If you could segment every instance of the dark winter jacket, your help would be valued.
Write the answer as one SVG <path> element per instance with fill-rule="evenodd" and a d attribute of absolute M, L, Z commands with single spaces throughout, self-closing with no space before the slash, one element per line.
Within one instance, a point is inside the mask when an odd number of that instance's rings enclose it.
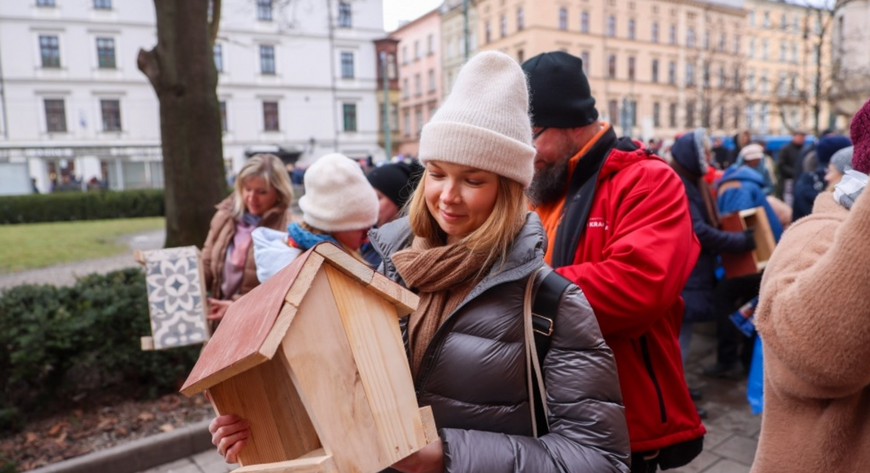
<path fill-rule="evenodd" d="M 754 248 L 754 241 L 751 234 L 721 231 L 710 224 L 710 219 L 696 181 L 701 177 L 700 159 L 699 152 L 690 133 L 679 138 L 673 146 L 671 152 L 674 159 L 686 170 L 688 175 L 680 175 L 688 199 L 693 228 L 701 244 L 701 253 L 681 294 L 685 303 L 684 320 L 691 322 L 710 320 L 714 315 L 714 291 L 716 284 L 715 270 L 717 265 L 717 255 L 722 252 L 741 252 Z"/>
<path fill-rule="evenodd" d="M 431 406 L 444 446 L 446 472 L 605 472 L 628 471 L 629 441 L 613 354 L 604 342 L 589 303 L 577 287 L 571 285 L 560 302 L 550 349 L 542 362 L 550 412 L 550 433 L 533 439 L 524 354 L 523 303 L 525 286 L 531 273 L 543 265 L 544 233 L 537 215 L 529 214 L 526 224 L 517 236 L 502 267 L 498 262 L 435 333 L 414 381 L 419 404 Z M 391 255 L 409 245 L 412 237 L 407 218 L 402 218 L 370 233 L 371 242 L 382 256 L 384 273 L 393 280 L 402 282 L 391 261 Z"/>
<path fill-rule="evenodd" d="M 763 206 L 774 237 L 778 243 L 783 231 L 783 227 L 769 203 L 762 189 L 765 180 L 757 172 L 746 166 L 731 167 L 723 175 L 719 183 L 718 200 L 718 205 L 721 215 Z"/>
<path fill-rule="evenodd" d="M 633 452 L 645 452 L 700 439 L 706 433 L 686 388 L 678 339 L 684 306 L 680 294 L 696 261 L 700 246 L 693 233 L 686 198 L 679 177 L 663 160 L 626 138 L 619 139 L 611 132 L 605 134 L 581 157 L 579 162 L 602 160 L 587 218 L 583 218 L 579 204 L 585 196 L 572 181 L 566 194 L 564 216 L 558 225 L 556 241 L 563 230 L 572 235 L 561 248 L 554 248 L 553 265 L 559 273 L 579 286 L 591 304 L 607 344 L 613 350 L 619 372 Z M 560 253 L 568 253 L 567 263 L 557 259 Z M 580 175 L 575 171 L 571 179 Z"/>
<path fill-rule="evenodd" d="M 790 142 L 779 151 L 777 158 L 777 166 L 778 176 L 780 180 L 789 179 L 795 179 L 800 173 L 799 167 L 801 163 L 801 157 L 802 145 L 799 145 L 793 142 Z"/>

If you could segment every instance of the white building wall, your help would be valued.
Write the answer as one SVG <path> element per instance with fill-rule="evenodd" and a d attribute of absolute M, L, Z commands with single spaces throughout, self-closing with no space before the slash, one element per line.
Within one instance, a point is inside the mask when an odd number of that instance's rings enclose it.
<path fill-rule="evenodd" d="M 0 1 L 0 73 L 2 77 L 4 114 L 0 112 L 0 162 L 25 162 L 40 191 L 49 191 L 52 170 L 73 163 L 75 176 L 86 181 L 96 172 L 115 188 L 129 187 L 118 177 L 145 175 L 150 181 L 136 185 L 161 186 L 159 104 L 152 88 L 135 63 L 139 49 L 151 50 L 156 44 L 155 14 L 152 0 L 114 0 L 111 11 L 94 10 L 92 0 L 55 0 L 55 7 L 36 7 L 36 0 Z M 297 0 L 282 8 L 276 0 L 271 22 L 258 20 L 256 0 L 224 0 L 218 43 L 222 49 L 223 70 L 219 74 L 218 99 L 227 103 L 227 130 L 224 136 L 224 157 L 232 171 L 241 168 L 247 152 L 269 146 L 301 151 L 307 160 L 337 150 L 358 158 L 378 153 L 377 140 L 376 60 L 373 40 L 383 37 L 382 0 L 349 0 L 353 20 L 350 28 L 328 27 L 337 23 L 338 0 Z M 48 132 L 45 114 L 44 99 L 64 100 L 67 132 Z M 61 67 L 42 68 L 39 44 L 39 35 L 58 36 Z M 119 100 L 122 132 L 103 132 L 100 99 Z M 96 38 L 114 38 L 116 69 L 99 69 Z M 279 102 L 279 131 L 264 131 L 263 100 Z M 274 75 L 260 73 L 260 45 L 274 45 L 276 71 Z M 357 131 L 343 131 L 342 103 L 356 103 Z M 341 79 L 341 50 L 354 53 L 354 78 Z"/>

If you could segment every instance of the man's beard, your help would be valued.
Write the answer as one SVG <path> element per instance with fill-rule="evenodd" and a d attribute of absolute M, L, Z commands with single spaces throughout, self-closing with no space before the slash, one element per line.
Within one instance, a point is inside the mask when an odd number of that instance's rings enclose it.
<path fill-rule="evenodd" d="M 554 202 L 559 200 L 564 197 L 568 178 L 568 162 L 571 156 L 566 156 L 561 162 L 548 167 L 543 168 L 535 172 L 533 179 L 526 193 L 532 204 L 537 206 Z"/>

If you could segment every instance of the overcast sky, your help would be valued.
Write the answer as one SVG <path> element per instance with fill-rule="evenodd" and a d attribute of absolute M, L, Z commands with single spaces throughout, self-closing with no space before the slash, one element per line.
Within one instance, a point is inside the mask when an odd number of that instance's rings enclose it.
<path fill-rule="evenodd" d="M 394 31 L 399 25 L 399 21 L 407 21 L 415 19 L 437 7 L 442 3 L 442 0 L 383 0 L 384 22 L 385 31 L 390 32 Z"/>

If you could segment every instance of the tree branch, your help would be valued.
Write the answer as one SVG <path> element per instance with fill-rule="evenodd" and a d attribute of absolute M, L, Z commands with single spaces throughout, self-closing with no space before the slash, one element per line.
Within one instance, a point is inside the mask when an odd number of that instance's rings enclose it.
<path fill-rule="evenodd" d="M 212 15 L 211 22 L 209 25 L 209 37 L 210 45 L 214 46 L 219 30 L 221 15 L 222 0 L 212 0 Z"/>
<path fill-rule="evenodd" d="M 138 69 L 146 75 L 155 91 L 159 91 L 160 68 L 157 54 L 157 49 L 156 47 L 149 51 L 140 48 L 137 58 L 137 63 Z"/>

